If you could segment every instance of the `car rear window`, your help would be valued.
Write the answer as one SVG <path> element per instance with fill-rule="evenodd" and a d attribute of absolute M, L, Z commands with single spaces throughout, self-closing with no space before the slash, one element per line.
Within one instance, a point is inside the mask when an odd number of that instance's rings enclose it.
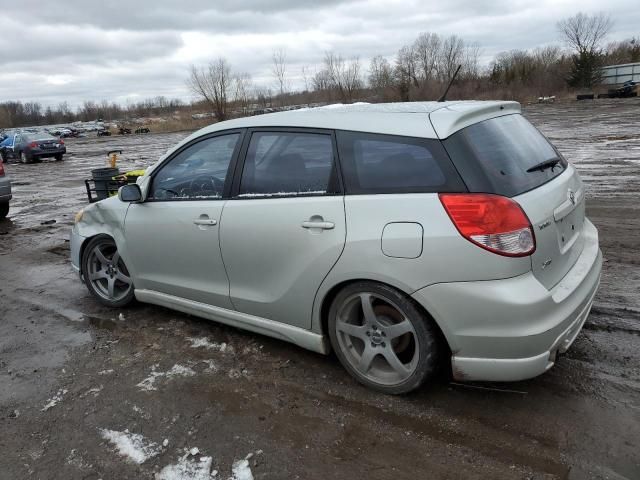
<path fill-rule="evenodd" d="M 337 135 L 340 155 L 340 160 L 347 194 L 407 193 L 464 191 L 465 187 L 439 140 L 354 132 L 338 131 Z"/>
<path fill-rule="evenodd" d="M 470 192 L 492 193 L 512 197 L 536 188 L 561 174 L 567 168 L 567 162 L 543 135 L 521 115 L 517 114 L 494 118 L 474 124 L 455 133 L 442 142 Z M 539 169 L 526 171 L 537 165 L 555 159 L 560 160 L 553 168 Z"/>

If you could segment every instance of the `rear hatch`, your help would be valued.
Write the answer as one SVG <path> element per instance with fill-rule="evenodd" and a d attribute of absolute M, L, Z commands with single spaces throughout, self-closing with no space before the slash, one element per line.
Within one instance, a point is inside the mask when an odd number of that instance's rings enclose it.
<path fill-rule="evenodd" d="M 531 222 L 535 234 L 536 250 L 531 256 L 532 270 L 536 278 L 549 290 L 558 283 L 575 263 L 583 249 L 584 241 L 582 235 L 585 215 L 584 188 L 576 171 L 537 129 L 519 114 L 509 114 L 478 122 L 455 133 L 443 141 L 444 145 L 470 192 L 492 193 L 509 197 L 519 203 Z"/>

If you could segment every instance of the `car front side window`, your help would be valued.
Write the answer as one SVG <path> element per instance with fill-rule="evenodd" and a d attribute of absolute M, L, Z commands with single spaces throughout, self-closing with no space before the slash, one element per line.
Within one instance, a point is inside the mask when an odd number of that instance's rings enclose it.
<path fill-rule="evenodd" d="M 231 160 L 238 145 L 240 137 L 240 132 L 208 138 L 191 145 L 179 153 L 163 166 L 153 178 L 149 196 L 150 200 L 186 200 L 217 199 L 222 198 L 226 178 Z"/>

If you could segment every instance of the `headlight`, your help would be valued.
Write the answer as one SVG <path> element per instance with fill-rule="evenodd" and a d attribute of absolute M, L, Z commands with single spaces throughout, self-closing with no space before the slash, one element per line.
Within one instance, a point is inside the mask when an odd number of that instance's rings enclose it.
<path fill-rule="evenodd" d="M 74 220 L 74 224 L 76 224 L 80 222 L 82 220 L 84 212 L 84 209 L 80 209 L 75 215 Z"/>

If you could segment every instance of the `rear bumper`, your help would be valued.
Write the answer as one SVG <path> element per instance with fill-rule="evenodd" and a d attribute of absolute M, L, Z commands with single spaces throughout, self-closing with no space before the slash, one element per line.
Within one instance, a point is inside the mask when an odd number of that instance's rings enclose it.
<path fill-rule="evenodd" d="M 33 157 L 45 158 L 63 154 L 67 153 L 66 152 L 66 147 L 55 149 L 34 149 L 30 150 L 29 155 Z"/>
<path fill-rule="evenodd" d="M 522 380 L 540 375 L 553 366 L 557 355 L 566 351 L 577 337 L 590 311 L 600 278 L 602 257 L 598 244 L 598 234 L 594 226 L 586 219 L 584 249 L 574 266 L 553 289 L 547 290 L 531 272 L 509 279 L 475 282 L 441 283 L 414 292 L 413 297 L 431 313 L 446 337 L 452 352 L 452 367 L 454 378 L 461 380 L 511 381 Z"/>

